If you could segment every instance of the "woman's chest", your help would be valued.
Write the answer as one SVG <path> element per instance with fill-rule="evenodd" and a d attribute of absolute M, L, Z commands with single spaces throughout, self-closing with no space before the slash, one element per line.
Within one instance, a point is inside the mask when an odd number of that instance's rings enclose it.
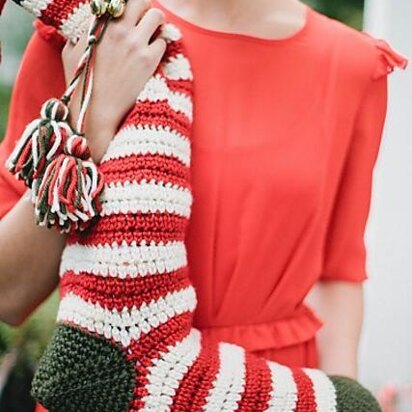
<path fill-rule="evenodd" d="M 330 156 L 330 136 L 327 130 L 328 124 L 324 121 L 325 109 L 321 102 L 316 103 L 316 97 L 301 89 L 292 87 L 287 90 L 281 82 L 279 88 L 274 85 L 264 85 L 264 82 L 232 83 L 228 80 L 224 89 L 207 87 L 201 84 L 196 90 L 194 124 L 192 140 L 192 177 L 194 192 L 208 194 L 214 187 L 223 194 L 228 192 L 231 198 L 251 197 L 255 195 L 269 201 L 278 201 L 284 204 L 291 202 L 312 210 L 319 206 Z"/>

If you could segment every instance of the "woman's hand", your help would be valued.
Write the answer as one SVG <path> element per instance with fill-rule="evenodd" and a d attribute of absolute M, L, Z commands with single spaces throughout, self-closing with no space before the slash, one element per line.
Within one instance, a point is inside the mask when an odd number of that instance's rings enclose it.
<path fill-rule="evenodd" d="M 122 120 L 135 103 L 138 95 L 157 67 L 166 49 L 166 43 L 164 39 L 158 38 L 151 42 L 156 31 L 164 21 L 164 14 L 158 9 L 148 9 L 150 2 L 145 0 L 130 0 L 122 17 L 110 22 L 96 50 L 94 65 L 94 79 L 92 96 L 85 120 L 85 132 L 94 161 L 99 162 L 106 151 L 109 144 Z M 68 43 L 63 50 L 62 56 L 66 80 L 66 84 L 70 81 L 87 43 L 87 34 L 75 45 Z M 72 126 L 76 125 L 80 104 L 81 86 L 76 91 L 70 104 Z"/>

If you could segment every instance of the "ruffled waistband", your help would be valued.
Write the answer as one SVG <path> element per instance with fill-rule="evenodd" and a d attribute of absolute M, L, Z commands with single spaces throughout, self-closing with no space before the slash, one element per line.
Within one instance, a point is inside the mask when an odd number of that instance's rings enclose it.
<path fill-rule="evenodd" d="M 270 322 L 248 325 L 214 326 L 197 326 L 203 333 L 218 340 L 232 343 L 240 345 L 251 351 L 267 349 L 277 349 L 304 342 L 314 337 L 317 331 L 322 327 L 323 323 L 309 307 L 305 306 L 301 306 L 297 312 L 291 317 L 280 319 Z"/>

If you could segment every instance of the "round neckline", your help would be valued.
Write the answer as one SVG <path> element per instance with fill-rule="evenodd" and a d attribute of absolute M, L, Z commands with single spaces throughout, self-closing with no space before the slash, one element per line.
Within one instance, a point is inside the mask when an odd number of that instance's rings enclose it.
<path fill-rule="evenodd" d="M 298 31 L 286 37 L 270 39 L 241 33 L 231 32 L 226 32 L 208 28 L 203 26 L 200 26 L 176 14 L 157 0 L 153 0 L 153 4 L 154 6 L 161 9 L 180 25 L 197 32 L 209 35 L 209 36 L 236 40 L 244 40 L 246 41 L 264 44 L 285 44 L 299 39 L 308 31 L 312 18 L 312 9 L 308 4 L 302 3 L 305 8 L 305 23 Z"/>

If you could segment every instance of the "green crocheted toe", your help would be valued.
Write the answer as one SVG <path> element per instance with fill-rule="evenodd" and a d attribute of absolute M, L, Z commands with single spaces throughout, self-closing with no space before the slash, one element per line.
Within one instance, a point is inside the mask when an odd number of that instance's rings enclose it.
<path fill-rule="evenodd" d="M 133 364 L 125 359 L 120 348 L 111 344 L 105 340 L 69 326 L 59 325 L 56 330 L 44 354 L 32 384 L 32 395 L 51 412 L 125 412 L 132 398 L 135 381 L 135 373 Z"/>
<path fill-rule="evenodd" d="M 329 376 L 335 386 L 337 398 L 337 412 L 382 412 L 381 408 L 371 392 L 354 380 L 343 376 Z"/>

